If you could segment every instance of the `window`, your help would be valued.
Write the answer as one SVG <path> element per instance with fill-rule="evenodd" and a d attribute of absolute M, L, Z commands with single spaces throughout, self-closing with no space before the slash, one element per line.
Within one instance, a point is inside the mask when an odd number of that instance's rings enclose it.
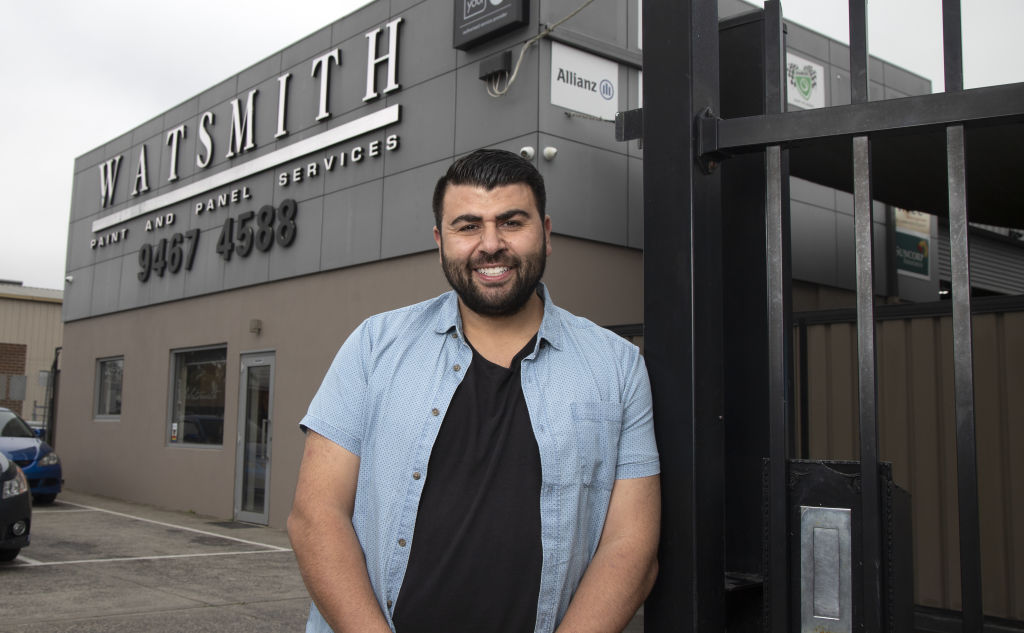
<path fill-rule="evenodd" d="M 98 360 L 96 373 L 95 414 L 96 418 L 118 418 L 121 414 L 122 397 L 123 357 L 117 357 Z"/>
<path fill-rule="evenodd" d="M 223 440 L 226 363 L 226 347 L 217 347 L 177 351 L 172 353 L 172 399 L 170 408 L 169 443 L 176 444 L 222 445 Z"/>

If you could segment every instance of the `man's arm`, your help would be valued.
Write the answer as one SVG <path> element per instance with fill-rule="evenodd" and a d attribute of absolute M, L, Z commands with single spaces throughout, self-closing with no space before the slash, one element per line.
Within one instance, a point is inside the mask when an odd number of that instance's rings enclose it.
<path fill-rule="evenodd" d="M 655 475 L 643 478 L 617 480 L 613 487 L 606 521 L 598 547 L 556 633 L 620 633 L 652 589 L 657 573 L 657 553 L 660 529 L 660 477 Z"/>
<path fill-rule="evenodd" d="M 335 633 L 345 633 L 350 631 L 391 633 L 374 595 L 369 579 L 364 556 L 351 522 L 358 478 L 359 457 L 313 431 L 308 431 L 293 507 L 288 519 L 288 532 L 304 582 L 318 609 Z"/>

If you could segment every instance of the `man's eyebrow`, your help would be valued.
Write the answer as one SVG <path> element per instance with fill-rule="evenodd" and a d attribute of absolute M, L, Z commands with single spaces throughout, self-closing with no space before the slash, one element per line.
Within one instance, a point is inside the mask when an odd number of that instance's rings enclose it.
<path fill-rule="evenodd" d="M 462 223 L 478 223 L 482 221 L 482 216 L 467 213 L 457 216 L 450 221 L 449 225 L 452 226 Z M 500 222 L 508 220 L 514 217 L 525 216 L 529 216 L 528 212 L 522 209 L 511 209 L 496 216 L 496 221 Z"/>

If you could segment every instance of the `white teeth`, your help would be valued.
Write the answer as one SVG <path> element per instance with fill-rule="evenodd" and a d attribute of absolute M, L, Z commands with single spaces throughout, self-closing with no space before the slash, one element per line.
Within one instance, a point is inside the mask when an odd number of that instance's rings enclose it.
<path fill-rule="evenodd" d="M 477 270 L 482 274 L 488 276 L 496 276 L 504 273 L 510 269 L 507 267 L 490 267 L 488 268 L 478 268 Z"/>

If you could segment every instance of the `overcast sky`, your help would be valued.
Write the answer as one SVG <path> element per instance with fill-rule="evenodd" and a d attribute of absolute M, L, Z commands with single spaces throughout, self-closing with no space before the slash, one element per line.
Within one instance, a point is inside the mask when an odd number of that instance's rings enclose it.
<path fill-rule="evenodd" d="M 0 66 L 3 80 L 0 102 L 0 227 L 0 279 L 21 281 L 27 286 L 62 289 L 74 159 L 366 4 L 369 0 L 246 0 L 180 0 L 152 3 L 135 0 L 1 0 L 0 5 Z M 941 0 L 877 0 L 869 5 L 869 46 L 872 54 L 931 79 L 935 90 L 942 90 Z M 1024 81 L 1019 27 L 1024 23 L 1024 0 L 970 0 L 963 2 L 966 87 Z M 836 39 L 847 41 L 846 0 L 783 0 L 784 17 Z"/>

